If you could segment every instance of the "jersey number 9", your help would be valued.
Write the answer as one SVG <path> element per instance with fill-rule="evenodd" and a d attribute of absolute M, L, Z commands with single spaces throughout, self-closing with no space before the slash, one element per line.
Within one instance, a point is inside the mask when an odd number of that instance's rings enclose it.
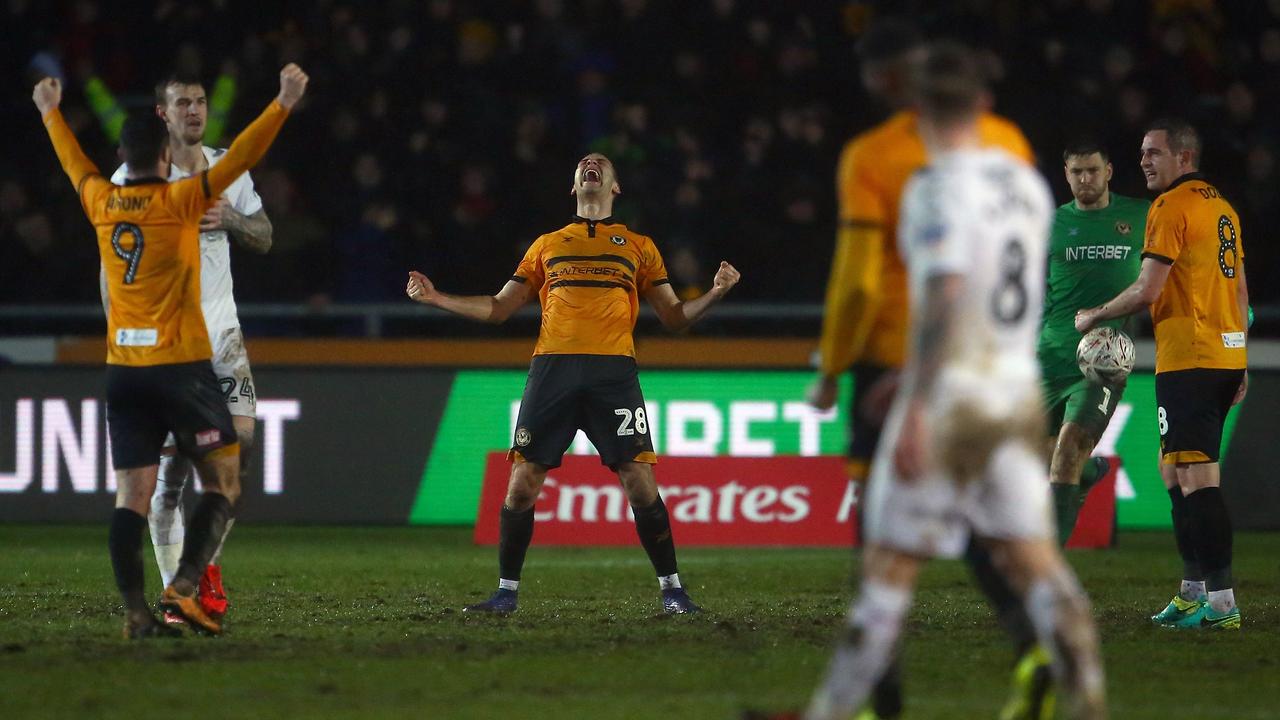
<path fill-rule="evenodd" d="M 111 241 L 114 252 L 120 258 L 126 262 L 126 268 L 123 283 L 127 285 L 134 282 L 144 248 L 144 240 L 141 228 L 134 224 L 121 222 L 116 225 L 113 231 Z M 127 233 L 133 236 L 133 243 L 131 248 L 125 249 L 121 242 L 122 236 Z"/>

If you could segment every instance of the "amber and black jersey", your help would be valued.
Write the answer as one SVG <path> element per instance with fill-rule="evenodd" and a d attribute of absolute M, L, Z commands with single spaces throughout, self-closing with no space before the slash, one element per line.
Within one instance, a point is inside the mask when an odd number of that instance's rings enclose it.
<path fill-rule="evenodd" d="M 1244 255 L 1239 218 L 1232 206 L 1200 173 L 1190 173 L 1181 177 L 1154 201 L 1148 212 L 1143 257 L 1172 265 L 1165 285 L 1158 299 L 1150 306 L 1156 342 L 1156 373 L 1196 368 L 1241 369 L 1246 367 L 1246 319 L 1242 314 L 1237 295 Z"/>
<path fill-rule="evenodd" d="M 201 306 L 199 219 L 226 188 L 263 156 L 288 115 L 288 110 L 275 101 L 235 141 L 222 161 L 200 174 L 172 184 L 161 178 L 137 180 L 120 187 L 109 182 L 82 150 L 58 109 L 46 113 L 43 120 L 63 169 L 79 195 L 83 209 L 95 229 L 108 290 L 108 364 L 134 366 L 186 363 L 211 359 L 211 347 Z"/>
<path fill-rule="evenodd" d="M 537 291 L 542 309 L 541 327 L 534 355 L 561 354 L 583 354 L 635 356 L 633 333 L 639 310 L 639 297 L 654 287 L 669 282 L 662 258 L 651 238 L 631 231 L 624 225 L 608 219 L 594 220 L 575 218 L 573 222 L 558 230 L 541 236 L 531 245 L 511 279 Z"/>
<path fill-rule="evenodd" d="M 826 295 L 820 350 L 822 373 L 834 376 L 856 362 L 891 368 L 901 367 L 906 356 L 909 301 L 906 268 L 898 252 L 897 230 L 902 192 L 909 177 L 928 162 L 927 151 L 918 129 L 918 117 L 914 111 L 902 111 L 846 143 L 837 166 L 837 195 L 840 227 Z M 978 129 L 982 146 L 1000 148 L 1030 163 L 1034 161 L 1030 145 L 1015 124 L 989 112 L 979 117 Z"/>

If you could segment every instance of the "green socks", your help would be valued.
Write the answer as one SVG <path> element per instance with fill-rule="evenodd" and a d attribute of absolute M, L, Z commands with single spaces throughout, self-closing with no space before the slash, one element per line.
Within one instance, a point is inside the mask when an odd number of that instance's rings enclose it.
<path fill-rule="evenodd" d="M 1092 457 L 1087 459 L 1082 468 L 1080 475 L 1080 482 L 1079 486 L 1085 494 L 1099 481 L 1103 478 L 1109 469 L 1109 461 L 1101 457 Z"/>
<path fill-rule="evenodd" d="M 1065 546 L 1071 536 L 1075 526 L 1079 512 L 1087 492 L 1078 485 L 1059 483 L 1051 483 L 1059 544 Z"/>
<path fill-rule="evenodd" d="M 1081 471 L 1079 485 L 1059 483 L 1051 483 L 1060 545 L 1065 546 L 1074 529 L 1079 512 L 1091 488 L 1106 475 L 1110 468 L 1109 460 L 1099 457 L 1093 457 L 1086 460 Z"/>

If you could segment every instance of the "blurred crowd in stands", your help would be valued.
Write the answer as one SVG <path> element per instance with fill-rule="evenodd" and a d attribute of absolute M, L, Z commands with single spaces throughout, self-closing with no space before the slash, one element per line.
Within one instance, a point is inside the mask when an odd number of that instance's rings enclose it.
<path fill-rule="evenodd" d="M 1254 303 L 1280 302 L 1280 259 L 1270 234 L 1280 224 L 1277 155 L 1280 150 L 1280 0 L 1093 0 L 898 2 L 735 0 L 319 0 L 254 3 L 232 0 L 138 2 L 6 0 L 1 6 L 5 151 L 0 157 L 0 301 L 7 303 L 96 302 L 96 244 L 28 97 L 38 75 L 58 68 L 66 81 L 65 113 L 90 155 L 109 173 L 116 165 L 115 150 L 85 88 L 106 88 L 125 106 L 148 107 L 157 76 L 174 68 L 234 83 L 223 146 L 274 96 L 281 65 L 296 60 L 312 75 L 308 97 L 253 178 L 274 225 L 274 247 L 267 257 L 234 252 L 236 293 L 240 302 L 373 302 L 401 300 L 406 270 L 421 268 L 449 292 L 490 293 L 500 288 L 532 239 L 567 222 L 575 207 L 569 191 L 575 161 L 593 149 L 614 159 L 623 188 L 615 216 L 656 239 L 679 291 L 696 295 L 724 257 L 744 273 L 736 300 L 820 303 L 834 239 L 834 166 L 842 143 L 886 114 L 865 98 L 853 49 L 858 36 L 877 15 L 911 16 L 932 35 L 957 36 L 987 50 L 999 111 L 1017 120 L 1030 138 L 1060 203 L 1068 200 L 1059 154 L 1065 142 L 1086 132 L 1106 141 L 1115 163 L 1113 190 L 1146 197 L 1137 163 L 1144 123 L 1167 112 L 1189 117 L 1205 134 L 1204 169 L 1240 210 Z"/>

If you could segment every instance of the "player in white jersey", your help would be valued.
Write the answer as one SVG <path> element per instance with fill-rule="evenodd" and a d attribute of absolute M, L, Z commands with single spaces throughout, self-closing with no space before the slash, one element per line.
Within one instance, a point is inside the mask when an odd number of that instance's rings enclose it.
<path fill-rule="evenodd" d="M 910 274 L 912 349 L 900 378 L 887 378 L 872 396 L 895 393 L 870 475 L 862 584 L 826 676 L 805 714 L 811 720 L 846 717 L 861 706 L 895 652 L 919 571 L 928 557 L 958 557 L 972 533 L 990 547 L 997 566 L 1022 597 L 1040 642 L 1051 651 L 1056 678 L 1069 699 L 1069 718 L 1105 718 L 1102 668 L 1088 601 L 1057 548 L 1049 504 L 1036 347 L 1046 249 L 1054 204 L 1044 180 L 1035 171 L 1003 151 L 980 149 L 976 119 L 989 100 L 974 56 L 958 44 L 935 44 L 914 72 L 914 92 L 931 164 L 910 181 L 903 197 L 899 243 Z"/>
<path fill-rule="evenodd" d="M 213 350 L 212 363 L 239 436 L 241 484 L 244 488 L 254 440 L 256 421 L 256 393 L 234 298 L 230 262 L 230 240 L 253 252 L 263 254 L 271 248 L 272 227 L 248 172 L 237 178 L 200 222 L 202 311 Z M 216 164 L 226 151 L 202 145 L 208 115 L 206 93 L 200 80 L 171 74 L 156 85 L 156 111 L 169 128 L 172 159 L 169 180 L 174 181 L 197 174 Z M 192 473 L 190 462 L 175 451 L 172 435 L 166 441 L 148 521 L 159 570 L 166 586 L 175 575 L 183 547 L 184 525 L 180 496 Z M 226 613 L 227 601 L 221 577 L 221 543 L 200 582 L 200 601 L 206 613 L 218 619 Z M 128 167 L 121 164 L 110 180 L 123 185 Z M 180 621 L 179 617 L 166 615 L 166 621 Z"/>

